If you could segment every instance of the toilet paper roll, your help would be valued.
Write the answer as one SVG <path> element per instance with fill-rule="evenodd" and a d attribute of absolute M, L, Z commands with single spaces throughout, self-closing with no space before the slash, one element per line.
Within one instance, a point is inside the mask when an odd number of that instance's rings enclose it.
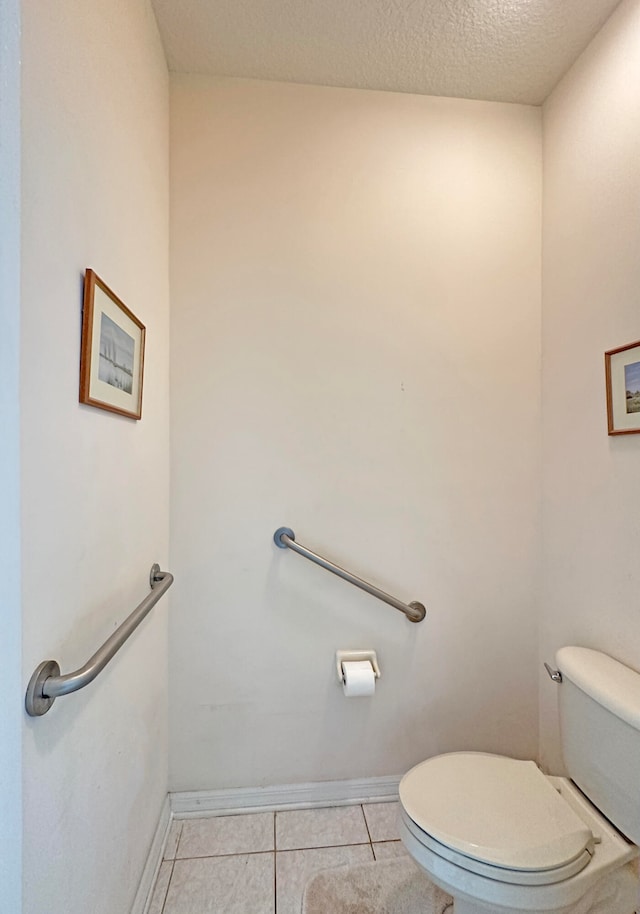
<path fill-rule="evenodd" d="M 347 661 L 342 663 L 343 677 L 343 690 L 346 697 L 366 697 L 374 695 L 375 687 L 375 676 L 372 664 L 368 661 Z"/>

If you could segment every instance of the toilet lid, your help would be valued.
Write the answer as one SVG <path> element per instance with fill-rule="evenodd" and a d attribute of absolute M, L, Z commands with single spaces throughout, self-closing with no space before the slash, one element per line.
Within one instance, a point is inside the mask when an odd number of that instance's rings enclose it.
<path fill-rule="evenodd" d="M 407 773 L 400 783 L 400 800 L 407 814 L 422 830 L 443 844 L 469 857 L 500 867 L 524 870 L 543 870 L 562 866 L 573 860 L 594 844 L 590 829 L 577 815 L 533 762 L 480 753 L 461 752 L 434 757 L 420 764 Z"/>

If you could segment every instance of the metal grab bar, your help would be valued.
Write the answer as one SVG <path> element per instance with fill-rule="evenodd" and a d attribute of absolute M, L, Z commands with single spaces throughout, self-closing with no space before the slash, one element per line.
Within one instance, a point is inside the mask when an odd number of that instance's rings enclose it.
<path fill-rule="evenodd" d="M 282 527 L 274 533 L 274 542 L 280 548 L 289 548 L 359 588 L 374 596 L 404 613 L 409 620 L 416 623 L 421 621 L 425 618 L 426 610 L 423 604 L 416 601 L 406 604 L 357 576 L 317 554 L 295 541 L 295 534 L 290 528 Z"/>
<path fill-rule="evenodd" d="M 26 691 L 25 702 L 26 711 L 31 716 L 41 716 L 47 713 L 57 697 L 82 689 L 95 679 L 172 584 L 174 579 L 170 573 L 161 571 L 159 564 L 153 564 L 150 574 L 151 592 L 81 668 L 69 674 L 60 675 L 60 665 L 55 661 L 51 660 L 41 663 L 33 673 Z"/>

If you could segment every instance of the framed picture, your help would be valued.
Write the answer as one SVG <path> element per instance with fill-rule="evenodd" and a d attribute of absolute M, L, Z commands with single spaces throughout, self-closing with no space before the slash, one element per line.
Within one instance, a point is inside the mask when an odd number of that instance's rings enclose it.
<path fill-rule="evenodd" d="M 614 435 L 640 433 L 640 341 L 605 352 L 605 359 L 608 427 L 608 435 Z"/>
<path fill-rule="evenodd" d="M 85 272 L 80 373 L 80 402 L 136 419 L 141 419 L 145 334 L 145 327 L 126 306 L 90 268 Z"/>

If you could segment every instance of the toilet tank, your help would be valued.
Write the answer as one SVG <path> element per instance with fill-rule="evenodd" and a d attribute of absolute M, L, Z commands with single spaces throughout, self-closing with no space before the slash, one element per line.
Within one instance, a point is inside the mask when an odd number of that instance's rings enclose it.
<path fill-rule="evenodd" d="M 569 776 L 598 809 L 630 840 L 640 845 L 640 673 L 598 651 L 579 647 L 563 647 L 556 653 L 556 663 L 564 678 L 558 688 L 562 752 Z"/>

